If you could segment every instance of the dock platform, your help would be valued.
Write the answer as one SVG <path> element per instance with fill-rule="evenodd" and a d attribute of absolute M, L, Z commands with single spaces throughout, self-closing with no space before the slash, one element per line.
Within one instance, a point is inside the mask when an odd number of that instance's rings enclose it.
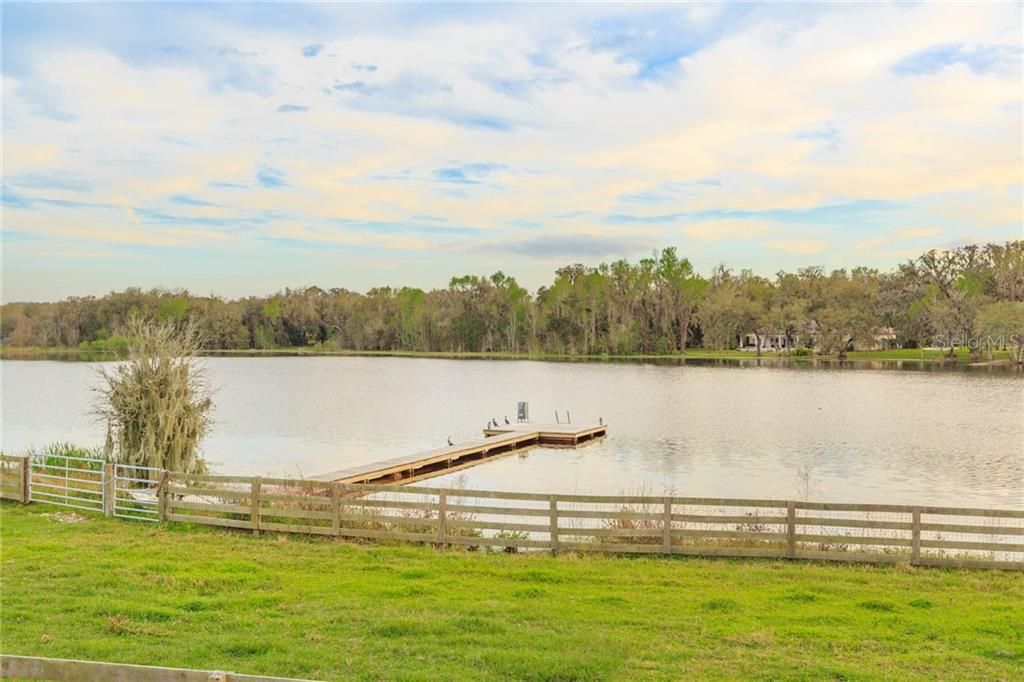
<path fill-rule="evenodd" d="M 409 483 L 463 469 L 500 456 L 535 446 L 575 448 L 607 436 L 607 424 L 546 424 L 514 423 L 485 429 L 483 439 L 424 451 L 310 477 L 311 480 L 354 484 L 365 483 L 383 484 L 388 483 Z"/>

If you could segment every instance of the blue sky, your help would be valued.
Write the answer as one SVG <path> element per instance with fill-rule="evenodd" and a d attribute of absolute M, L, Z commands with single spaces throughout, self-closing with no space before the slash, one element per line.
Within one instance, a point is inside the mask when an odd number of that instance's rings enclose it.
<path fill-rule="evenodd" d="M 721 262 L 767 274 L 808 265 L 890 267 L 929 248 L 1022 237 L 1022 12 L 1020 4 L 567 4 L 563 5 L 3 4 L 3 300 L 41 300 L 132 286 L 184 286 L 195 292 L 239 296 L 310 284 L 359 290 L 390 284 L 443 287 L 452 275 L 505 270 L 535 289 L 565 263 L 640 257 L 673 244 L 704 273 Z"/>

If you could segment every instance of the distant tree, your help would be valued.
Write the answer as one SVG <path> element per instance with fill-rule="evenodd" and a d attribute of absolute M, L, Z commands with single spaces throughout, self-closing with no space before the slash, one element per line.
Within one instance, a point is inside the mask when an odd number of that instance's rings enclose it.
<path fill-rule="evenodd" d="M 977 324 L 979 332 L 982 336 L 981 346 L 987 348 L 991 357 L 991 353 L 996 347 L 1004 346 L 1010 349 L 1013 360 L 1018 364 L 1024 364 L 1024 302 L 1018 301 L 1003 301 L 985 305 L 978 311 Z"/>
<path fill-rule="evenodd" d="M 619 260 L 590 267 L 576 262 L 556 270 L 553 281 L 531 294 L 506 273 L 453 277 L 448 287 L 431 290 L 384 286 L 361 293 L 338 288 L 301 287 L 235 300 L 194 296 L 184 290 L 130 288 L 101 297 L 73 297 L 50 303 L 9 303 L 0 307 L 0 336 L 10 346 L 81 347 L 117 350 L 124 344 L 128 319 L 139 316 L 181 326 L 194 325 L 208 349 L 303 347 L 320 345 L 338 349 L 377 350 L 556 352 L 569 354 L 679 352 L 697 343 L 707 347 L 731 349 L 744 334 L 785 336 L 788 347 L 812 338 L 819 353 L 841 353 L 856 345 L 870 346 L 883 328 L 895 344 L 912 348 L 940 338 L 949 350 L 976 337 L 982 308 L 993 302 L 1024 302 L 1024 241 L 929 252 L 886 273 L 860 268 L 826 274 L 821 267 L 808 267 L 770 279 L 732 272 L 721 265 L 705 280 L 673 246 L 636 261 Z"/>
<path fill-rule="evenodd" d="M 761 355 L 766 339 L 778 331 L 778 322 L 773 310 L 773 294 L 770 282 L 762 277 L 755 276 L 748 272 L 744 272 L 741 278 L 741 295 L 737 303 L 737 312 L 743 332 L 752 333 L 755 338 L 755 348 L 757 356 Z"/>
<path fill-rule="evenodd" d="M 837 353 L 841 358 L 857 343 L 871 346 L 878 328 L 877 319 L 874 313 L 877 299 L 877 273 L 859 267 L 849 274 L 844 270 L 833 271 L 829 277 L 822 282 L 820 304 L 814 314 L 817 347 L 823 353 Z"/>
<path fill-rule="evenodd" d="M 688 342 L 690 326 L 707 289 L 707 281 L 696 275 L 689 260 L 678 256 L 675 247 L 669 247 L 662 250 L 657 265 L 657 276 L 662 295 L 661 299 L 662 319 L 668 322 L 666 331 L 671 331 L 675 337 L 674 347 L 680 351 L 685 351 Z"/>
<path fill-rule="evenodd" d="M 700 312 L 700 321 L 703 331 L 703 340 L 706 347 L 718 349 L 727 349 L 734 348 L 740 334 L 747 333 L 739 314 L 740 281 L 725 266 L 720 266 L 712 273 Z"/>
<path fill-rule="evenodd" d="M 1024 240 L 1001 244 L 989 244 L 984 247 L 984 254 L 990 265 L 992 273 L 990 294 L 998 300 L 1024 301 Z"/>

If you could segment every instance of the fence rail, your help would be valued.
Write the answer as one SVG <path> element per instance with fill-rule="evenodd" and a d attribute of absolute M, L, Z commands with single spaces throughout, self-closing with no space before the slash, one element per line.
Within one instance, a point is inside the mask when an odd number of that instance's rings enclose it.
<path fill-rule="evenodd" d="M 757 499 L 552 494 L 399 486 L 331 483 L 297 479 L 185 474 L 91 460 L 70 463 L 51 456 L 37 460 L 5 456 L 0 459 L 0 490 L 4 497 L 92 510 L 132 520 L 181 522 L 260 532 L 289 532 L 374 540 L 395 540 L 467 548 L 496 547 L 508 551 L 533 550 L 678 555 L 737 556 L 875 562 L 904 562 L 916 565 L 1024 569 L 1024 510 L 844 503 Z"/>
<path fill-rule="evenodd" d="M 210 671 L 138 665 L 0 654 L 0 677 L 22 679 L 85 682 L 313 682 L 309 680 L 241 674 L 221 671 Z"/>

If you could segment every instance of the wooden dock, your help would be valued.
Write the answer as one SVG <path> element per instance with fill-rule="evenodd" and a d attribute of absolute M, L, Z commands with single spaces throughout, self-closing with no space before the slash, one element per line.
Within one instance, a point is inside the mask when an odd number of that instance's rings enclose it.
<path fill-rule="evenodd" d="M 441 475 L 469 467 L 494 458 L 537 446 L 574 448 L 604 437 L 607 433 L 607 424 L 544 424 L 517 423 L 484 429 L 484 439 L 424 451 L 310 477 L 314 481 L 350 483 L 409 483 Z"/>

